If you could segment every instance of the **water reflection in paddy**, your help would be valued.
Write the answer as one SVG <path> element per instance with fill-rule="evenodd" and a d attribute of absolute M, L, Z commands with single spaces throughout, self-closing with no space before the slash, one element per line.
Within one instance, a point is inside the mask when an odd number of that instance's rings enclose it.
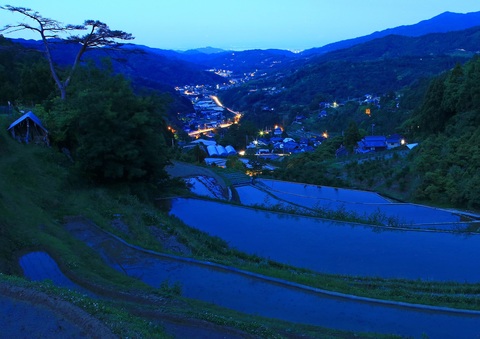
<path fill-rule="evenodd" d="M 190 191 L 198 195 L 207 197 L 220 199 L 224 199 L 222 188 L 215 183 L 215 179 L 210 177 L 202 176 L 195 177 L 186 178 L 185 181 L 190 188 Z"/>
<path fill-rule="evenodd" d="M 381 214 L 395 223 L 410 225 L 446 223 L 457 223 L 461 221 L 459 216 L 451 212 L 435 208 L 413 204 L 403 203 L 392 203 L 376 193 L 356 190 L 328 187 L 262 179 L 256 181 L 255 186 L 245 186 L 236 188 L 243 205 L 259 205 L 270 206 L 278 204 L 285 206 L 302 206 L 315 209 L 342 210 L 355 213 L 358 217 L 368 218 L 371 214 Z"/>
<path fill-rule="evenodd" d="M 480 326 L 480 316 L 475 314 L 436 312 L 406 307 L 400 307 L 319 294 L 249 276 L 236 272 L 162 256 L 132 248 L 94 228 L 89 230 L 81 229 L 71 229 L 72 233 L 100 253 L 107 263 L 121 272 L 139 279 L 156 288 L 166 281 L 172 284 L 179 282 L 184 296 L 202 300 L 247 313 L 289 321 L 354 331 L 385 333 L 406 336 L 420 337 L 424 334 L 434 338 L 471 338 L 478 334 Z"/>
<path fill-rule="evenodd" d="M 430 337 L 455 338 L 467 338 L 477 333 L 480 325 L 480 317 L 476 315 L 445 314 L 408 308 L 396 307 L 326 296 L 287 287 L 240 275 L 174 261 L 159 260 L 153 256 L 141 262 L 122 263 L 122 268 L 128 275 L 136 277 L 153 286 L 158 286 L 167 279 L 170 283 L 180 282 L 184 296 L 199 299 L 244 312 L 290 321 L 354 331 L 371 332 L 419 337 L 427 333 Z M 458 328 L 462 328 L 459 334 Z"/>
<path fill-rule="evenodd" d="M 284 263 L 328 273 L 367 276 L 391 277 L 445 281 L 474 282 L 480 281 L 480 271 L 475 260 L 480 254 L 480 235 L 463 235 L 448 233 L 408 231 L 393 231 L 378 228 L 263 211 L 216 202 L 193 199 L 174 199 L 172 203 L 171 214 L 177 216 L 188 225 L 224 239 L 232 246 L 247 253 L 254 254 Z"/>
<path fill-rule="evenodd" d="M 292 195 L 310 197 L 319 199 L 358 203 L 388 203 L 388 200 L 376 193 L 350 189 L 346 189 L 324 186 L 304 184 L 289 182 L 274 180 L 257 179 L 256 181 L 266 187 L 273 192 L 279 192 L 288 193 Z"/>
<path fill-rule="evenodd" d="M 37 251 L 35 252 L 31 252 L 24 255 L 19 259 L 19 264 L 23 271 L 25 277 L 33 281 L 51 280 L 54 285 L 65 287 L 78 292 L 92 296 L 93 294 L 78 285 L 65 276 L 56 263 L 46 252 Z"/>

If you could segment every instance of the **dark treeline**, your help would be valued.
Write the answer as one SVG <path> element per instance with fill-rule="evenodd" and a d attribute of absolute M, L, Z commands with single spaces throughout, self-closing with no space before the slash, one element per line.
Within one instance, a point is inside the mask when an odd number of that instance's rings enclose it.
<path fill-rule="evenodd" d="M 11 105 L 12 121 L 20 115 L 19 110 L 32 109 L 43 121 L 50 133 L 51 142 L 54 147 L 67 153 L 74 161 L 74 165 L 81 175 L 96 183 L 143 182 L 157 185 L 167 178 L 164 168 L 169 161 L 169 155 L 165 140 L 173 137 L 167 128 L 165 112 L 171 101 L 169 95 L 151 92 L 145 92 L 141 95 L 134 90 L 130 82 L 123 76 L 114 73 L 111 62 L 106 59 L 101 65 L 85 62 L 76 71 L 68 90 L 67 100 L 61 100 L 53 82 L 47 63 L 39 52 L 26 49 L 2 38 L 0 42 L 0 102 L 2 106 Z"/>
<path fill-rule="evenodd" d="M 11 41 L 0 36 L 0 106 L 5 106 L 9 102 L 13 104 L 30 106 L 48 99 L 54 90 L 54 82 L 50 73 L 48 64 L 40 52 L 28 50 L 17 44 L 12 43 Z"/>

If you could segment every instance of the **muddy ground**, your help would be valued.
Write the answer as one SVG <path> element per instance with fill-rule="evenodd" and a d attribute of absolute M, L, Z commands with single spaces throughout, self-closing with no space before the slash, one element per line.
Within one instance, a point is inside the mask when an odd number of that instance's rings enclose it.
<path fill-rule="evenodd" d="M 0 283 L 0 338 L 113 338 L 115 337 L 109 329 L 101 322 L 78 307 L 70 303 L 36 290 L 13 286 L 6 283 Z"/>

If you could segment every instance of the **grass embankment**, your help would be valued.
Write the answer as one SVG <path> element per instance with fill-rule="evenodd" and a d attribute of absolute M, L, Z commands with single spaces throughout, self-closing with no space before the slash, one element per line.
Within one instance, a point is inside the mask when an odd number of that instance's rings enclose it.
<path fill-rule="evenodd" d="M 123 337 L 163 337 L 168 335 L 162 330 L 161 322 L 170 319 L 180 327 L 182 323 L 207 323 L 235 329 L 257 336 L 266 337 L 279 337 L 301 335 L 325 338 L 336 338 L 351 337 L 351 333 L 282 322 L 243 314 L 198 301 L 185 299 L 176 295 L 177 290 L 163 283 L 156 289 L 140 281 L 126 276 L 106 265 L 97 253 L 82 242 L 75 239 L 65 229 L 63 223 L 66 216 L 81 215 L 91 220 L 102 228 L 117 234 L 132 243 L 158 251 L 165 250 L 149 231 L 147 226 L 154 225 L 176 236 L 193 250 L 195 257 L 202 259 L 210 258 L 221 263 L 254 268 L 257 264 L 257 260 L 228 249 L 222 241 L 191 229 L 155 208 L 154 203 L 142 202 L 127 186 L 103 188 L 93 186 L 79 178 L 68 159 L 54 149 L 33 145 L 18 144 L 5 131 L 11 121 L 10 117 L 0 116 L 0 273 L 0 282 L 40 290 L 77 305 L 101 320 L 115 333 Z M 14 277 L 23 275 L 18 263 L 19 256 L 34 250 L 46 251 L 56 260 L 63 272 L 76 282 L 102 296 L 100 300 L 78 295 L 47 283 L 33 283 Z M 115 215 L 120 215 L 128 228 L 128 233 L 122 233 L 111 224 Z"/>

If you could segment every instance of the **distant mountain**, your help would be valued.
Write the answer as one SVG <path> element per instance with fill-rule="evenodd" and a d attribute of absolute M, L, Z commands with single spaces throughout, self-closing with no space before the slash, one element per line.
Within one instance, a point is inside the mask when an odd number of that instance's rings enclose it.
<path fill-rule="evenodd" d="M 276 108 L 280 106 L 286 107 L 298 105 L 314 105 L 320 96 L 326 100 L 341 100 L 354 97 L 360 97 L 368 93 L 380 95 L 401 90 L 421 79 L 429 78 L 451 69 L 457 64 L 463 64 L 480 53 L 480 25 L 461 31 L 454 31 L 446 33 L 434 33 L 417 37 L 390 35 L 347 48 L 292 61 L 279 72 L 271 72 L 257 81 L 222 93 L 222 100 L 226 105 L 241 111 L 248 111 L 252 106 Z M 255 90 L 252 96 L 251 88 L 283 88 L 278 94 Z"/>
<path fill-rule="evenodd" d="M 369 35 L 341 41 L 326 45 L 322 47 L 305 50 L 302 54 L 306 56 L 314 54 L 320 54 L 327 53 L 332 51 L 346 48 L 390 35 L 398 35 L 412 37 L 416 37 L 432 33 L 441 33 L 464 30 L 472 27 L 480 25 L 480 12 L 474 12 L 465 14 L 448 12 L 446 12 L 427 20 L 422 21 L 416 24 L 410 25 L 406 25 L 375 32 Z"/>
<path fill-rule="evenodd" d="M 203 47 L 205 48 L 191 49 L 186 51 L 180 52 L 178 53 L 187 54 L 195 54 L 199 53 L 206 54 L 215 54 L 227 52 L 225 50 L 212 47 Z"/>
<path fill-rule="evenodd" d="M 104 57 L 112 57 L 115 70 L 126 75 L 136 83 L 151 87 L 175 86 L 189 84 L 212 84 L 223 83 L 225 79 L 205 70 L 215 68 L 233 71 L 234 76 L 241 76 L 245 73 L 251 74 L 255 73 L 255 77 L 262 75 L 280 73 L 291 73 L 290 68 L 298 69 L 313 59 L 318 63 L 323 63 L 322 59 L 314 59 L 317 55 L 325 55 L 329 52 L 336 51 L 340 54 L 328 54 L 327 59 L 335 58 L 355 60 L 366 59 L 373 57 L 382 57 L 387 58 L 412 52 L 416 49 L 421 54 L 425 49 L 420 39 L 416 44 L 412 40 L 402 41 L 400 37 L 361 47 L 353 50 L 347 47 L 356 46 L 393 35 L 407 37 L 418 37 L 426 34 L 460 30 L 469 27 L 480 24 L 480 12 L 461 14 L 447 12 L 431 19 L 420 22 L 414 25 L 397 27 L 363 37 L 342 41 L 319 48 L 308 50 L 300 54 L 296 54 L 290 51 L 273 49 L 263 50 L 227 51 L 211 47 L 207 47 L 183 52 L 153 48 L 146 46 L 130 44 L 125 45 L 123 51 L 107 52 L 101 49 L 89 51 L 84 57 L 99 60 Z M 55 60 L 61 64 L 69 64 L 77 47 L 66 44 L 57 44 L 55 48 Z M 15 41 L 27 47 L 43 51 L 43 46 L 40 41 L 17 39 Z M 460 34 L 457 41 L 452 41 L 451 46 L 456 46 L 460 49 L 465 48 L 471 51 L 470 47 L 461 47 L 459 41 L 465 41 L 461 45 L 468 46 L 468 42 Z M 448 48 L 448 44 L 443 44 L 437 48 Z"/>
<path fill-rule="evenodd" d="M 279 66 L 284 62 L 288 62 L 296 58 L 296 55 L 292 52 L 286 50 L 270 49 L 265 50 L 230 51 L 222 53 L 199 56 L 188 60 L 207 66 L 210 68 L 233 70 L 234 74 L 240 75 L 247 72 L 253 72 L 257 70 L 261 70 L 272 69 L 272 67 Z"/>
<path fill-rule="evenodd" d="M 162 89 L 166 86 L 172 87 L 188 84 L 215 84 L 223 82 L 223 78 L 211 72 L 207 72 L 203 66 L 184 60 L 179 57 L 182 55 L 174 51 L 157 49 L 139 45 L 127 44 L 123 49 L 115 51 L 103 49 L 94 49 L 87 52 L 84 56 L 85 60 L 92 59 L 98 62 L 103 58 L 107 57 L 111 58 L 113 65 L 115 71 L 123 74 L 132 80 L 135 85 L 157 89 Z M 54 61 L 61 65 L 69 66 L 78 50 L 77 46 L 64 43 L 52 43 L 51 48 L 53 53 Z M 44 47 L 42 41 L 19 39 L 12 40 L 28 48 L 43 51 Z"/>
<path fill-rule="evenodd" d="M 308 59 L 313 61 L 334 60 L 348 60 L 357 62 L 365 60 L 381 60 L 411 56 L 427 56 L 460 55 L 467 59 L 480 52 L 480 26 L 476 26 L 464 30 L 441 33 L 434 33 L 418 36 L 388 35 L 384 37 L 368 41 L 364 43 L 355 45 L 349 48 L 336 50 L 329 53 L 316 56 Z"/>
<path fill-rule="evenodd" d="M 277 49 L 236 51 L 228 51 L 207 47 L 207 53 L 201 52 L 205 49 L 199 49 L 182 52 L 152 48 L 144 46 L 134 45 L 128 45 L 128 49 L 138 49 L 150 54 L 162 55 L 171 59 L 180 60 L 190 63 L 195 64 L 197 68 L 206 69 L 228 69 L 237 75 L 241 75 L 246 72 L 250 72 L 260 70 L 271 69 L 273 65 L 279 66 L 284 62 L 288 62 L 297 58 L 298 55 L 290 51 Z"/>

